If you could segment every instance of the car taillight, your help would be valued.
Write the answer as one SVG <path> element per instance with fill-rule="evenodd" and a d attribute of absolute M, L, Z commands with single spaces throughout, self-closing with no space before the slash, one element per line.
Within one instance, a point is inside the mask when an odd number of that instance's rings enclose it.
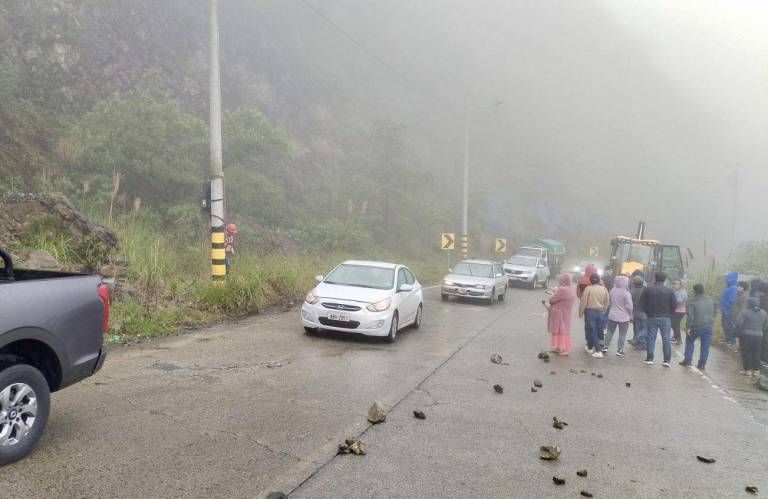
<path fill-rule="evenodd" d="M 102 283 L 98 287 L 98 294 L 103 304 L 103 314 L 102 333 L 106 333 L 109 323 L 109 315 L 110 307 L 109 290 L 107 285 Z"/>

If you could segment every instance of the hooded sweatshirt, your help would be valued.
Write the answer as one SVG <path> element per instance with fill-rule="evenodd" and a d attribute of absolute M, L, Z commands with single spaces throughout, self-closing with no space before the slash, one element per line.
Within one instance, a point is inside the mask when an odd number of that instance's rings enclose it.
<path fill-rule="evenodd" d="M 597 273 L 597 268 L 592 264 L 588 264 L 585 269 L 584 274 L 578 282 L 576 292 L 576 296 L 580 299 L 582 294 L 587 287 L 591 285 L 590 280 L 590 275 Z M 600 282 L 601 286 L 603 284 L 602 279 Z"/>
<path fill-rule="evenodd" d="M 738 272 L 729 272 L 726 277 L 726 287 L 722 293 L 720 299 L 720 309 L 723 316 L 732 317 L 733 307 L 737 297 L 737 292 Z"/>
<path fill-rule="evenodd" d="M 628 288 L 629 281 L 626 276 L 621 275 L 614 278 L 614 285 L 609 294 L 610 298 L 610 310 L 608 314 L 608 320 L 620 323 L 628 322 L 632 319 L 634 306 L 632 296 Z"/>
<path fill-rule="evenodd" d="M 680 288 L 674 291 L 678 306 L 675 310 L 676 313 L 685 314 L 686 312 L 686 306 L 688 299 L 688 294 L 685 288 L 685 281 L 683 280 L 680 284 Z"/>
<path fill-rule="evenodd" d="M 736 326 L 741 336 L 757 336 L 762 337 L 764 332 L 768 331 L 768 313 L 764 310 L 760 309 L 760 305 L 759 300 L 753 297 L 748 300 L 748 308 L 741 313 L 736 319 Z"/>
<path fill-rule="evenodd" d="M 645 314 L 642 310 L 640 306 L 640 297 L 646 285 L 642 277 L 642 272 L 640 272 L 640 276 L 636 275 L 633 277 L 633 281 L 632 286 L 630 291 L 633 301 L 634 319 L 642 319 L 646 318 Z M 637 277 L 641 277 L 638 280 Z"/>

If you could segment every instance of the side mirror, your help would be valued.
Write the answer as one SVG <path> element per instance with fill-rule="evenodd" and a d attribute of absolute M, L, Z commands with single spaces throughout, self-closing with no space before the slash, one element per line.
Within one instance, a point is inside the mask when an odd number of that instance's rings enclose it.
<path fill-rule="evenodd" d="M 413 285 L 409 284 L 403 284 L 399 287 L 398 292 L 409 292 L 413 291 L 414 288 Z"/>
<path fill-rule="evenodd" d="M 502 273 L 498 273 L 494 276 L 498 278 L 499 277 L 503 277 L 503 274 Z"/>
<path fill-rule="evenodd" d="M 324 277 L 323 275 L 316 275 L 314 279 L 318 283 L 322 282 L 322 281 Z"/>
<path fill-rule="evenodd" d="M 545 268 L 545 265 L 540 263 L 539 265 L 538 263 L 538 268 Z"/>

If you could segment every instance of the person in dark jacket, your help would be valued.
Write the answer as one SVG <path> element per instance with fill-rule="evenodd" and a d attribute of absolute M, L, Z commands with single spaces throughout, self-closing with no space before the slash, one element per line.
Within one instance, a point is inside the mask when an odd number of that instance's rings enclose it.
<path fill-rule="evenodd" d="M 768 312 L 760 308 L 760 301 L 753 297 L 748 300 L 748 307 L 735 319 L 735 327 L 739 334 L 741 346 L 741 353 L 743 364 L 743 369 L 739 374 L 750 376 L 755 376 L 759 375 L 762 344 L 764 335 L 768 330 Z"/>
<path fill-rule="evenodd" d="M 714 301 L 711 297 L 704 295 L 704 287 L 700 283 L 693 286 L 694 295 L 688 302 L 687 306 L 685 358 L 679 364 L 685 366 L 691 366 L 693 357 L 695 340 L 700 339 L 700 349 L 699 360 L 697 366 L 699 370 L 704 370 L 707 362 L 712 336 L 712 329 L 716 312 L 716 306 Z"/>
<path fill-rule="evenodd" d="M 735 347 L 735 335 L 734 326 L 733 307 L 736 301 L 737 295 L 738 272 L 729 272 L 726 276 L 726 287 L 723 291 L 720 297 L 720 302 L 721 320 L 725 338 L 723 342 L 731 347 Z"/>
<path fill-rule="evenodd" d="M 671 340 L 670 335 L 673 315 L 678 303 L 674 291 L 663 284 L 667 279 L 666 273 L 660 272 L 655 275 L 655 283 L 644 290 L 640 298 L 640 306 L 647 316 L 647 352 L 645 365 L 653 365 L 657 333 L 660 332 L 662 340 L 664 358 L 662 366 L 668 367 L 671 359 Z"/>
<path fill-rule="evenodd" d="M 646 286 L 642 272 L 636 271 L 632 281 L 632 286 L 630 290 L 633 303 L 633 338 L 628 342 L 636 348 L 641 349 L 646 349 L 646 326 L 647 316 L 642 310 L 639 303 L 641 295 Z"/>

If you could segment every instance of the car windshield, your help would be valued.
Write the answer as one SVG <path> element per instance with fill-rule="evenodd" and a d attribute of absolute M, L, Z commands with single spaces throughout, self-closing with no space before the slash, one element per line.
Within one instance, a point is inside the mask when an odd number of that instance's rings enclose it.
<path fill-rule="evenodd" d="M 325 278 L 323 282 L 330 284 L 360 287 L 378 289 L 391 289 L 394 285 L 394 269 L 363 265 L 342 264 L 335 269 Z"/>
<path fill-rule="evenodd" d="M 520 248 L 517 253 L 521 256 L 524 256 L 537 257 L 541 255 L 541 249 L 535 248 Z"/>
<path fill-rule="evenodd" d="M 458 275 L 463 275 L 481 277 L 493 277 L 493 267 L 489 264 L 461 262 L 455 266 L 452 273 Z"/>
<path fill-rule="evenodd" d="M 532 267 L 536 265 L 536 260 L 532 258 L 518 257 L 512 257 L 507 260 L 507 264 L 515 265 L 519 266 Z"/>

